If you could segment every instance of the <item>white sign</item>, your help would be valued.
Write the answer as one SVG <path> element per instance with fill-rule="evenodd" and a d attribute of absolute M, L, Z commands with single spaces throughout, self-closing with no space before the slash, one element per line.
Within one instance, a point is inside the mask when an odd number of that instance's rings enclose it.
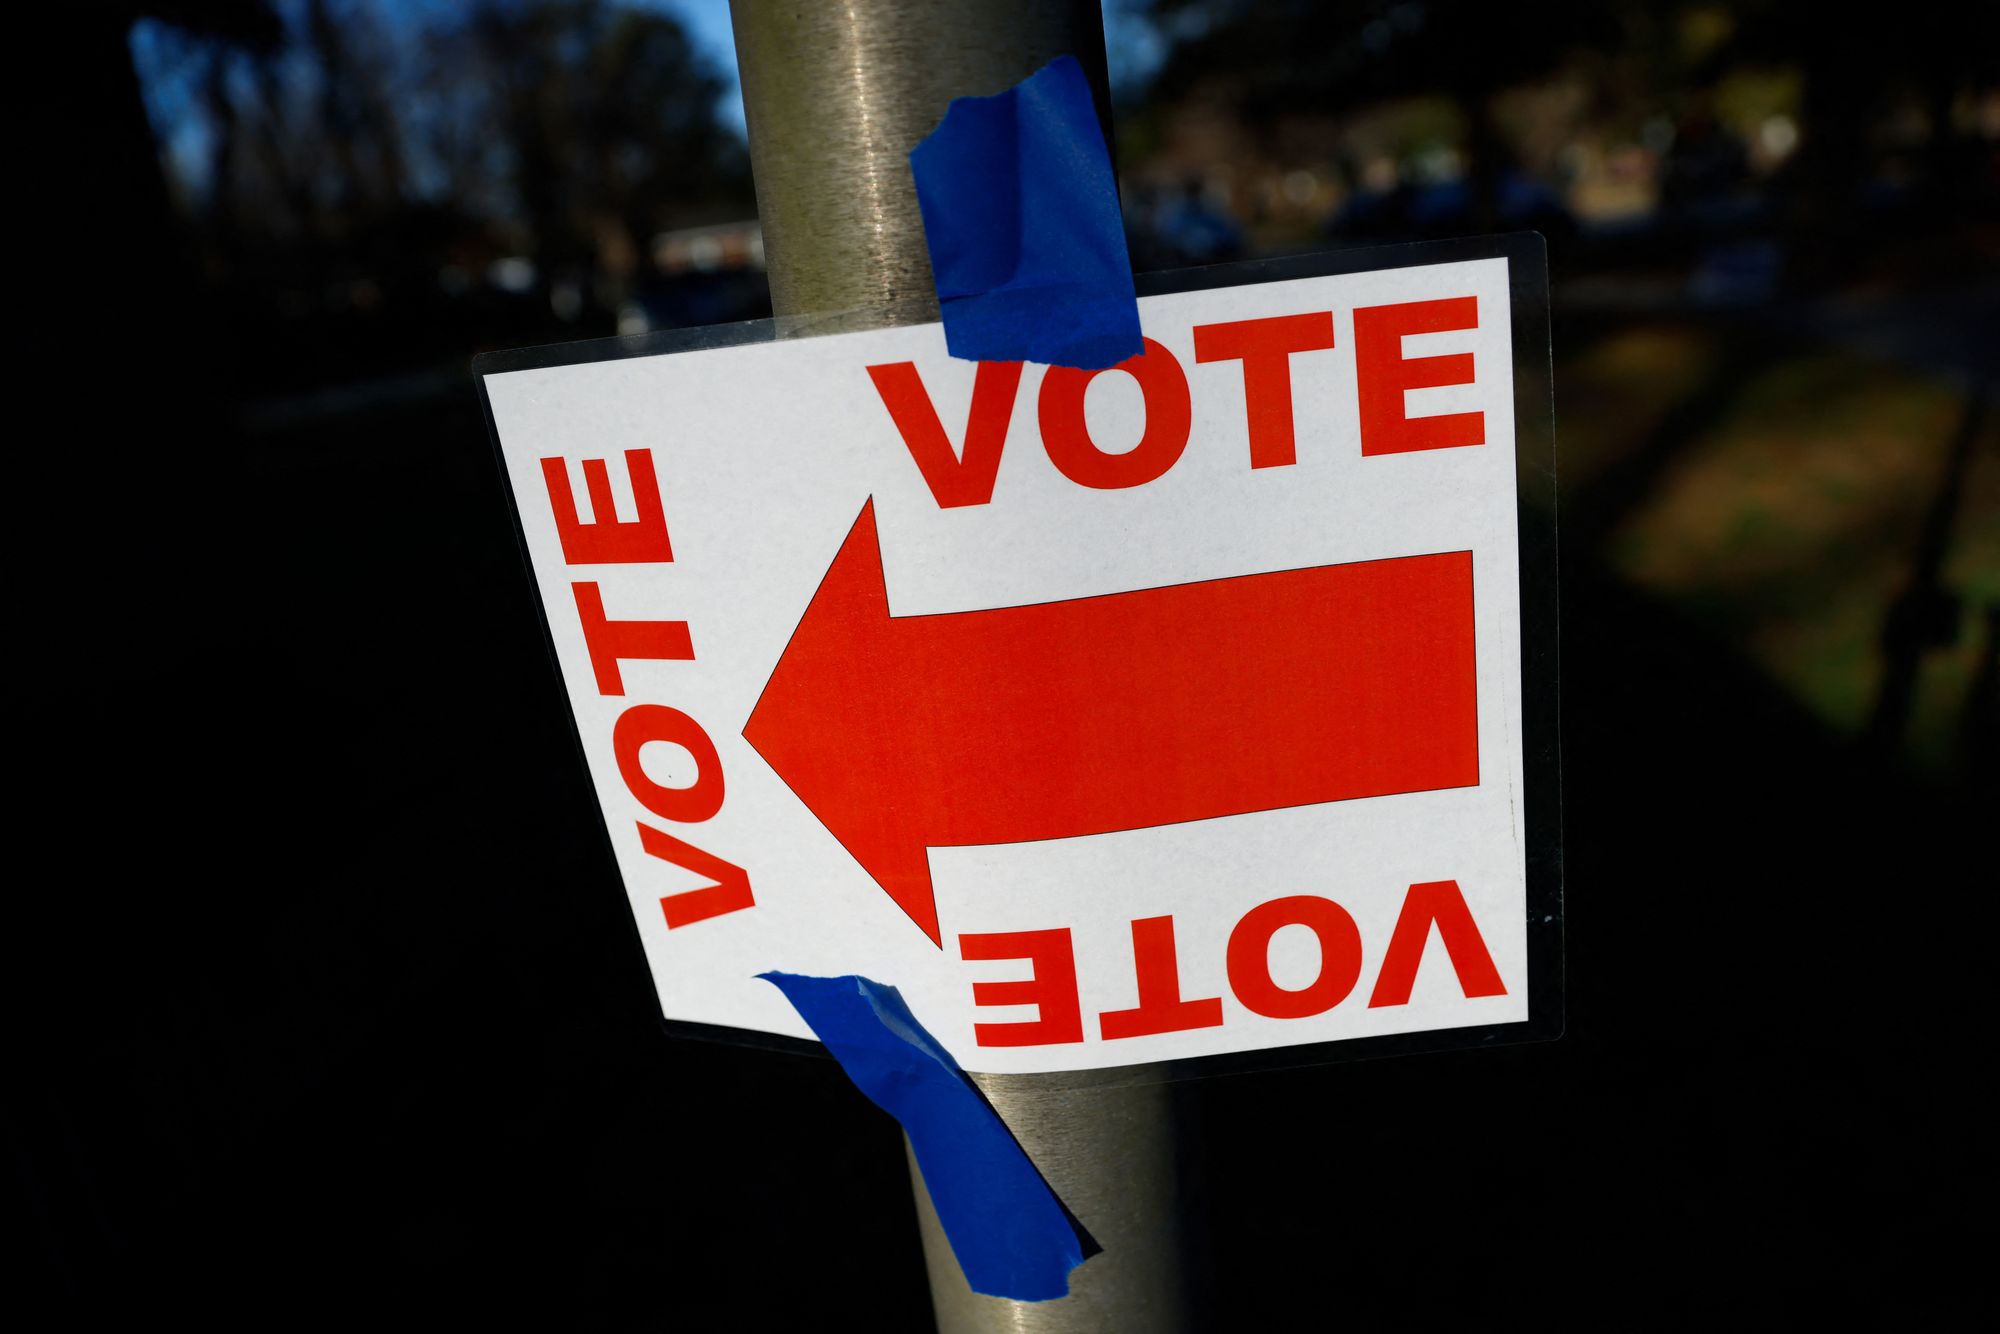
<path fill-rule="evenodd" d="M 763 971 L 863 975 L 894 986 L 968 1070 L 1081 1070 L 1528 1021 L 1531 1002 L 1514 364 L 1508 254 L 1485 258 L 1218 288 L 1142 299 L 1146 355 L 1109 372 L 953 360 L 936 325 L 487 373 L 484 386 L 557 661 L 666 1019 L 810 1037 Z"/>

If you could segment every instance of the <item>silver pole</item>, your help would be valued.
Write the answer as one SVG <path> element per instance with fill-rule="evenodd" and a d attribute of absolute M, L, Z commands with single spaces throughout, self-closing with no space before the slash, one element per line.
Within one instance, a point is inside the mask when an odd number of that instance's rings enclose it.
<path fill-rule="evenodd" d="M 890 326 L 936 319 L 935 294 L 907 154 L 937 124 L 952 97 L 1001 92 L 1059 54 L 1073 54 L 1091 78 L 1108 128 L 1104 44 L 1097 0 L 734 0 L 732 15 L 774 311 L 779 321 L 821 330 Z M 1092 1091 L 1060 1091 L 1031 1076 L 975 1076 L 981 1089 L 1068 1208 L 1104 1249 L 1072 1275 L 1070 1297 L 1049 1303 L 1022 1303 L 973 1294 L 957 1266 L 913 1162 L 912 1175 L 934 1307 L 942 1334 L 1136 1330 L 1170 1334 L 1189 1326 L 1186 1258 L 1181 1240 L 1171 1090 L 1166 1086 Z"/>
<path fill-rule="evenodd" d="M 1001 92 L 1059 54 L 1074 54 L 1092 80 L 1108 127 L 1103 36 L 1097 3 L 1073 0 L 732 0 L 731 8 L 773 304 L 779 318 L 874 312 L 865 328 L 936 319 L 936 297 L 906 153 L 936 126 L 952 97 Z"/>

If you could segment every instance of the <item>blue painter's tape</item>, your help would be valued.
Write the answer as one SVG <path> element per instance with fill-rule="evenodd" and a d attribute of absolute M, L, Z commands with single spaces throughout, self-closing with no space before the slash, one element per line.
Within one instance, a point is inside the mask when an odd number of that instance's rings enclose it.
<path fill-rule="evenodd" d="M 759 976 L 779 987 L 858 1087 L 904 1126 L 941 1224 L 973 1291 L 1029 1302 L 1066 1296 L 1069 1272 L 1084 1260 L 1083 1238 L 1058 1200 L 1002 1122 L 941 1045 L 914 1018 L 896 988 L 857 976 L 817 977 L 767 971 Z"/>
<path fill-rule="evenodd" d="M 1087 80 L 1073 56 L 1058 57 L 1012 89 L 993 96 L 954 99 L 939 127 L 909 153 L 950 352 L 954 357 L 993 361 L 1029 361 L 1091 369 L 1112 367 L 1144 350 L 1115 177 Z"/>

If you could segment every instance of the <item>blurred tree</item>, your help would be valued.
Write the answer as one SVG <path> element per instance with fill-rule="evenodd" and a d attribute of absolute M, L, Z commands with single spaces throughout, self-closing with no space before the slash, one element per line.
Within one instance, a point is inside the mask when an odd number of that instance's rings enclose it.
<path fill-rule="evenodd" d="M 1573 68 L 1586 74 L 1598 117 L 1625 122 L 1648 116 L 1705 118 L 1712 91 L 1731 70 L 1789 68 L 1803 75 L 1802 144 L 1790 173 L 1799 205 L 1790 216 L 1799 237 L 1829 245 L 1843 236 L 1841 215 L 1877 184 L 1883 151 L 1869 139 L 1901 100 L 1922 123 L 1922 161 L 1905 164 L 1952 207 L 1990 207 L 1995 192 L 1990 165 L 1982 166 L 1968 107 L 2000 78 L 2000 7 L 1921 3 L 1890 15 L 1837 12 L 1804 0 L 1750 0 L 1725 6 L 1706 0 L 1554 0 L 1527 10 L 1463 0 L 1132 0 L 1171 43 L 1146 98 L 1152 108 L 1202 96 L 1225 103 L 1248 125 L 1267 127 L 1289 113 L 1347 113 L 1394 98 L 1428 94 L 1449 98 L 1466 119 L 1463 144 L 1475 226 L 1491 227 L 1511 156 L 1494 114 L 1495 95 Z"/>
<path fill-rule="evenodd" d="M 1989 4 L 1920 3 L 1860 20 L 1802 0 L 1761 0 L 1742 6 L 1730 40 L 1714 57 L 1716 63 L 1796 63 L 1805 77 L 1801 145 L 1791 165 L 1792 229 L 1797 239 L 1797 264 L 1806 280 L 1837 279 L 1875 223 L 1864 215 L 1892 203 L 1927 211 L 1935 218 L 1984 211 L 1989 223 L 2000 194 L 2000 165 L 1979 142 L 1972 115 L 1956 111 L 2000 84 L 2000 6 Z M 1901 106 L 1914 112 L 1917 143 L 1883 143 L 1882 131 Z"/>
<path fill-rule="evenodd" d="M 593 255 L 617 269 L 629 262 L 623 249 L 641 250 L 653 230 L 674 221 L 697 221 L 721 201 L 738 215 L 749 206 L 747 164 L 741 142 L 719 124 L 714 110 L 724 85 L 674 20 L 661 14 L 624 9 L 597 2 L 553 3 L 549 0 L 481 0 L 470 17 L 478 85 L 491 87 L 495 125 L 502 127 L 508 141 L 514 197 L 539 253 L 551 260 L 574 261 Z"/>
<path fill-rule="evenodd" d="M 1530 22 L 1519 9 L 1498 5 L 1417 0 L 1154 0 L 1155 21 L 1177 37 L 1157 76 L 1152 98 L 1159 103 L 1206 88 L 1221 90 L 1247 122 L 1267 124 L 1287 111 L 1337 112 L 1416 93 L 1443 93 L 1456 99 L 1466 118 L 1467 173 L 1477 226 L 1489 230 L 1498 216 L 1501 182 L 1510 160 L 1493 114 L 1493 97 L 1501 90 L 1549 73 L 1577 46 L 1607 45 L 1620 35 L 1618 7 L 1596 0 L 1554 0 L 1536 7 Z"/>
<path fill-rule="evenodd" d="M 202 21 L 202 6 L 186 4 L 143 26 L 133 45 L 176 191 L 236 327 L 313 324 L 351 374 L 437 359 L 472 342 L 608 332 L 611 315 L 643 270 L 651 236 L 663 227 L 742 218 L 754 210 L 745 149 L 717 115 L 725 82 L 670 15 L 597 0 L 484 0 L 462 7 L 404 7 L 373 0 L 268 0 L 241 8 L 260 17 L 254 44 Z M 467 307 L 504 298 L 537 301 L 540 315 L 474 334 L 463 325 Z M 545 328 L 550 284 L 565 286 L 575 326 Z M 513 256 L 500 297 L 476 291 L 494 261 Z M 367 338 L 349 337 L 331 326 L 369 323 Z"/>

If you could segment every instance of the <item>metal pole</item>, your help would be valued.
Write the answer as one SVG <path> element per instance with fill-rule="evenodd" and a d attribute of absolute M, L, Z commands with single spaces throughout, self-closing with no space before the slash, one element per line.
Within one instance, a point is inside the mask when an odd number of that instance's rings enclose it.
<path fill-rule="evenodd" d="M 906 153 L 939 122 L 951 97 L 1001 92 L 1059 54 L 1074 54 L 1092 80 L 1108 128 L 1104 43 L 1098 5 L 1082 0 L 732 0 L 731 8 L 773 304 L 781 322 L 788 317 L 871 312 L 857 328 L 936 319 L 935 293 Z"/>
<path fill-rule="evenodd" d="M 952 97 L 1001 92 L 1059 54 L 1073 54 L 1091 77 L 1109 130 L 1100 0 L 732 0 L 732 15 L 773 304 L 778 320 L 818 331 L 891 326 L 936 318 L 935 294 L 907 154 L 937 124 Z M 960 1272 L 913 1163 L 912 1174 L 935 1312 L 943 1334 L 1141 1330 L 1170 1334 L 1188 1326 L 1187 1265 L 1181 1238 L 1171 1091 L 1167 1086 L 1092 1091 L 1056 1090 L 1033 1076 L 974 1076 L 981 1089 L 1063 1201 L 1104 1249 L 1072 1275 L 1070 1297 L 1047 1303 L 1021 1303 L 972 1294 Z"/>

